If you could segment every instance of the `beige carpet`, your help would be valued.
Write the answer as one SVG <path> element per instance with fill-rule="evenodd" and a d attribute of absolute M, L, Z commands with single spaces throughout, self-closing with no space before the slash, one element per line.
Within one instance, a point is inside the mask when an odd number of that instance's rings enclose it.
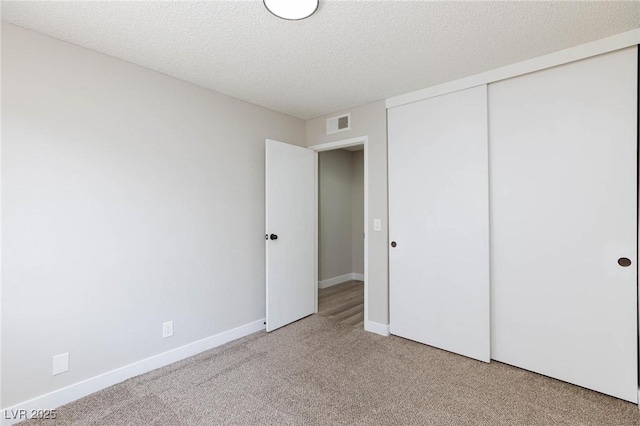
<path fill-rule="evenodd" d="M 382 337 L 315 315 L 268 334 L 261 332 L 152 372 L 139 376 L 60 408 L 58 421 L 32 421 L 28 424 L 126 425 L 295 424 L 319 424 L 502 425 L 552 425 L 575 424 L 610 425 L 640 425 L 640 413 L 637 406 L 620 400 L 496 362 L 486 364 L 395 337 Z"/>

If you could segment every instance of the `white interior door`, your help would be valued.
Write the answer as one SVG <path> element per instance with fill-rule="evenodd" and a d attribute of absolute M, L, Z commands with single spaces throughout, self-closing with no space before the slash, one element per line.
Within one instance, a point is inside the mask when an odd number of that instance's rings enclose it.
<path fill-rule="evenodd" d="M 390 330 L 393 334 L 487 362 L 490 360 L 489 253 L 487 110 L 486 85 L 390 109 L 388 113 L 388 137 L 390 238 L 393 242 L 390 251 Z"/>
<path fill-rule="evenodd" d="M 638 392 L 637 359 L 637 187 L 637 48 L 622 50 L 489 85 L 492 243 L 492 358 L 636 403 Z M 618 258 L 629 258 L 633 263 L 628 268 L 618 265 Z"/>
<path fill-rule="evenodd" d="M 266 140 L 266 296 L 266 330 L 271 331 L 304 317 L 313 314 L 315 309 L 315 279 L 314 275 L 315 261 L 315 158 L 312 150 L 272 140 Z"/>

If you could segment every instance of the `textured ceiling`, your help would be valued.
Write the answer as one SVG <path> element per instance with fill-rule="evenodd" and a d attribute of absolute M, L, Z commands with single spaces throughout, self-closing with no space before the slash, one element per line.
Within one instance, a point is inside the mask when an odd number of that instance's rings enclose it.
<path fill-rule="evenodd" d="M 259 105 L 306 119 L 427 87 L 640 27 L 640 1 L 618 2 L 508 2 L 336 1 L 322 0 L 316 15 L 301 21 L 284 21 L 273 16 L 257 1 L 185 1 L 171 2 L 53 1 L 1 2 L 3 20 L 143 66 Z"/>

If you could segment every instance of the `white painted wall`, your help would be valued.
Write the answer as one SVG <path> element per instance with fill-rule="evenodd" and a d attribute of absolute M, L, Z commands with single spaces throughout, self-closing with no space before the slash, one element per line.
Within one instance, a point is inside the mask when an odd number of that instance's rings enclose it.
<path fill-rule="evenodd" d="M 318 234 L 319 250 L 318 279 L 322 281 L 353 273 L 364 274 L 364 243 L 363 239 L 364 213 L 364 160 L 363 151 L 353 152 L 346 150 L 339 149 L 319 153 L 318 161 L 319 173 L 318 203 L 319 211 L 319 230 Z"/>
<path fill-rule="evenodd" d="M 358 274 L 364 274 L 364 238 L 363 234 L 364 230 L 364 151 L 356 151 L 351 153 L 351 211 L 352 239 L 351 246 L 352 252 L 351 256 L 352 260 L 352 272 Z"/>
<path fill-rule="evenodd" d="M 336 112 L 306 121 L 306 145 L 310 146 L 368 135 L 368 141 L 369 199 L 369 222 L 366 227 L 367 233 L 365 242 L 368 246 L 369 281 L 368 286 L 368 320 L 383 325 L 388 324 L 388 224 L 387 201 L 387 145 L 386 110 L 384 100 L 347 110 Z M 347 112 L 351 113 L 351 130 L 330 135 L 326 135 L 326 118 L 333 117 Z M 376 217 L 381 219 L 382 231 L 373 231 L 373 221 Z"/>
<path fill-rule="evenodd" d="M 318 193 L 319 221 L 318 240 L 319 244 L 318 279 L 321 281 L 351 273 L 352 269 L 352 153 L 345 150 L 334 150 L 318 153 L 319 183 Z"/>
<path fill-rule="evenodd" d="M 306 134 L 304 122 L 113 58 L 3 23 L 2 52 L 2 408 L 174 348 L 265 317 L 264 245 L 264 139 L 271 138 L 302 145 Z M 52 377 L 52 356 L 69 351 L 70 372 Z M 168 320 L 175 321 L 175 336 L 162 340 L 161 323 Z"/>

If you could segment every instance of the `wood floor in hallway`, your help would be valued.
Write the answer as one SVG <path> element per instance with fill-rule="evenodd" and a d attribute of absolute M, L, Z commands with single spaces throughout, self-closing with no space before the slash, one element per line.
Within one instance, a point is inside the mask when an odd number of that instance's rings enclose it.
<path fill-rule="evenodd" d="M 348 325 L 360 328 L 364 328 L 364 282 L 352 280 L 323 289 L 319 289 L 318 300 L 318 314 Z"/>

